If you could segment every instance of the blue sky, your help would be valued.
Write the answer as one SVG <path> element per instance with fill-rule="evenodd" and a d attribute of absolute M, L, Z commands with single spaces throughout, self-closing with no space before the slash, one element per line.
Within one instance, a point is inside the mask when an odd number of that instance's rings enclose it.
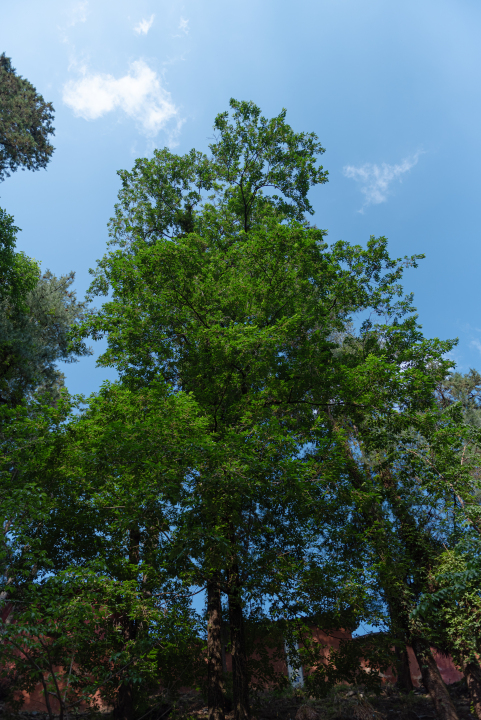
<path fill-rule="evenodd" d="M 5 51 L 20 74 L 28 78 L 56 109 L 56 151 L 46 171 L 17 173 L 0 185 L 0 204 L 13 214 L 22 231 L 18 246 L 56 273 L 76 271 L 76 289 L 82 297 L 89 283 L 88 270 L 105 251 L 107 228 L 119 188 L 118 169 L 130 169 L 137 158 L 167 144 L 181 154 L 193 147 L 206 151 L 216 113 L 227 109 L 229 98 L 254 100 L 269 117 L 287 107 L 287 119 L 295 130 L 315 131 L 326 149 L 322 164 L 329 170 L 329 182 L 312 193 L 316 225 L 329 230 L 329 239 L 365 244 L 371 234 L 388 236 L 392 255 L 426 253 L 420 268 L 406 274 L 405 289 L 413 292 L 426 335 L 460 339 L 453 356 L 461 371 L 481 367 L 481 322 L 479 303 L 480 233 L 479 202 L 481 155 L 480 113 L 481 109 L 481 4 L 464 0 L 337 0 L 257 1 L 129 0 L 25 0 L 2 7 L 0 52 Z M 72 392 L 91 393 L 107 375 L 91 358 L 66 367 L 67 385 Z"/>

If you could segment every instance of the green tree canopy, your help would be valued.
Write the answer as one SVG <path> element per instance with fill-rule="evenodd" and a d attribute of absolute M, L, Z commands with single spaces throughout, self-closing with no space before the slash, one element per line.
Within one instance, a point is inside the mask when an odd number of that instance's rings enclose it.
<path fill-rule="evenodd" d="M 322 149 L 314 135 L 293 133 L 282 115 L 267 121 L 253 104 L 231 101 L 232 115 L 222 113 L 216 120 L 217 135 L 210 158 L 194 152 L 180 158 L 161 150 L 150 160 L 138 160 L 132 173 L 121 172 L 123 183 L 111 228 L 112 248 L 98 264 L 90 295 L 111 297 L 76 327 L 75 339 L 107 336 L 108 346 L 98 363 L 116 368 L 133 392 L 161 378 L 174 394 L 191 393 L 206 421 L 207 435 L 216 450 L 185 479 L 187 493 L 173 541 L 193 581 L 206 583 L 208 595 L 208 644 L 213 682 L 209 705 L 219 711 L 220 655 L 220 596 L 227 595 L 233 652 L 236 719 L 248 716 L 247 679 L 242 628 L 247 599 L 269 588 L 280 595 L 299 567 L 280 558 L 303 558 L 313 541 L 313 528 L 326 522 L 326 499 L 337 492 L 342 443 L 333 440 L 337 416 L 355 422 L 370 414 L 389 418 L 401 408 L 418 408 L 431 401 L 436 381 L 445 374 L 442 356 L 452 344 L 423 339 L 409 298 L 403 298 L 399 283 L 405 266 L 416 265 L 418 258 L 391 259 L 385 238 L 371 239 L 365 249 L 341 241 L 328 248 L 322 231 L 308 226 L 303 214 L 312 210 L 306 197 L 310 187 L 325 181 L 325 173 L 314 165 Z M 347 336 L 355 315 L 363 315 L 359 352 L 350 347 Z M 341 351 L 339 338 L 347 339 Z"/>
<path fill-rule="evenodd" d="M 366 248 L 344 242 L 327 245 L 325 232 L 309 225 L 309 189 L 328 178 L 316 161 L 323 150 L 314 133 L 297 133 L 285 122 L 285 112 L 268 120 L 254 104 L 230 100 L 230 112 L 218 114 L 209 156 L 194 150 L 180 157 L 165 149 L 137 161 L 132 171 L 121 171 L 122 187 L 110 226 L 111 246 L 96 268 L 89 295 L 106 298 L 100 308 L 89 311 L 67 295 L 36 316 L 37 294 L 52 278 L 42 276 L 27 296 L 30 315 L 20 313 L 5 337 L 29 338 L 28 319 L 34 317 L 31 347 L 45 348 L 45 367 L 54 370 L 56 359 L 84 353 L 86 337 L 108 340 L 98 363 L 118 370 L 120 382 L 105 385 L 80 414 L 70 415 L 70 400 L 43 403 L 36 390 L 54 377 L 13 361 L 3 383 L 13 400 L 2 409 L 3 493 L 6 508 L 2 551 L 11 581 L 21 595 L 26 584 L 49 572 L 92 572 L 91 581 L 106 573 L 116 588 L 129 583 L 140 608 L 172 586 L 186 599 L 186 589 L 193 585 L 207 590 L 207 694 L 211 718 L 222 720 L 224 703 L 221 622 L 229 624 L 235 720 L 248 720 L 251 665 L 246 624 L 258 611 L 267 626 L 276 620 L 294 642 L 294 624 L 307 614 L 352 627 L 360 620 L 385 618 L 390 636 L 406 658 L 406 644 L 411 641 L 424 668 L 441 718 L 455 717 L 429 650 L 428 633 L 415 628 L 410 612 L 429 587 L 429 576 L 444 542 L 451 546 L 459 535 L 459 520 L 477 524 L 474 440 L 464 453 L 467 426 L 456 400 L 465 396 L 477 406 L 478 378 L 446 380 L 452 364 L 444 358 L 454 343 L 424 338 L 409 296 L 405 297 L 400 284 L 405 266 L 416 266 L 420 256 L 391 258 L 385 237 L 369 239 Z M 312 692 L 325 692 L 327 676 L 340 680 L 359 677 L 359 665 L 362 652 L 341 653 L 310 683 Z M 149 619 L 140 620 L 125 610 L 119 620 L 127 644 L 149 636 Z M 132 719 L 132 677 L 127 675 L 116 689 L 119 718 Z M 388 660 L 390 642 L 369 649 L 378 669 Z M 9 322 L 17 312 L 7 296 L 4 315 Z M 316 666 L 315 649 L 305 642 L 308 665 Z M 67 325 L 75 321 L 71 345 L 65 344 Z"/>
<path fill-rule="evenodd" d="M 54 113 L 52 103 L 47 103 L 30 82 L 16 73 L 10 59 L 3 53 L 0 57 L 0 182 L 19 168 L 33 170 L 45 168 L 52 155 L 54 148 L 49 141 L 49 136 L 55 133 L 52 124 Z"/>
<path fill-rule="evenodd" d="M 142 158 L 137 160 L 132 171 L 120 170 L 122 187 L 110 226 L 111 242 L 124 246 L 137 239 L 153 243 L 160 237 L 176 237 L 196 230 L 202 233 L 201 225 L 204 207 L 215 205 L 217 222 L 225 224 L 224 233 L 230 223 L 233 231 L 248 230 L 254 221 L 257 213 L 267 204 L 276 211 L 278 219 L 293 218 L 302 221 L 305 213 L 314 213 L 307 197 L 310 187 L 327 182 L 327 173 L 322 166 L 316 167 L 317 156 L 325 152 L 315 133 L 296 133 L 285 121 L 286 110 L 270 120 L 262 116 L 259 108 L 253 102 L 241 102 L 231 99 L 230 106 L 232 111 L 219 114 L 214 122 L 215 140 L 210 146 L 210 157 L 193 149 L 181 157 L 166 149 L 155 150 L 152 159 Z"/>
<path fill-rule="evenodd" d="M 16 306 L 21 306 L 26 294 L 34 288 L 37 283 L 39 275 L 39 268 L 37 263 L 20 252 L 15 252 L 17 233 L 20 229 L 14 225 L 14 218 L 0 207 L 0 302 L 8 300 Z"/>
<path fill-rule="evenodd" d="M 21 307 L 7 299 L 0 302 L 0 402 L 11 404 L 15 404 L 37 392 L 47 392 L 54 398 L 63 384 L 63 374 L 58 367 L 58 361 L 75 362 L 79 356 L 90 354 L 90 350 L 84 345 L 73 352 L 69 345 L 68 336 L 72 323 L 82 318 L 87 304 L 77 299 L 75 291 L 70 288 L 75 278 L 74 273 L 70 273 L 59 278 L 47 271 L 36 278 L 36 284 L 23 296 Z M 22 258 L 23 262 L 27 263 L 27 258 Z"/>
<path fill-rule="evenodd" d="M 13 218 L 0 208 L 0 402 L 14 404 L 37 391 L 48 391 L 54 395 L 63 382 L 63 376 L 57 366 L 58 361 L 71 362 L 79 355 L 84 355 L 90 352 L 84 345 L 75 354 L 69 346 L 68 335 L 71 323 L 81 318 L 86 308 L 85 302 L 79 302 L 71 287 L 75 277 L 73 272 L 58 278 L 49 271 L 42 273 L 38 262 L 15 250 L 18 229 L 14 224 Z"/>

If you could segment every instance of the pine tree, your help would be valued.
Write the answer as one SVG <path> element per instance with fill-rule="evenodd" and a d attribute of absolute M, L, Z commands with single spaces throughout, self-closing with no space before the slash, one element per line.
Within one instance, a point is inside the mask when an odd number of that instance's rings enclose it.
<path fill-rule="evenodd" d="M 14 405 L 38 392 L 48 392 L 54 398 L 63 384 L 63 375 L 56 366 L 59 361 L 74 362 L 76 357 L 91 353 L 85 345 L 79 346 L 75 352 L 69 347 L 68 336 L 71 324 L 82 318 L 86 308 L 86 302 L 78 302 L 75 291 L 71 289 L 75 276 L 73 272 L 58 278 L 49 271 L 41 273 L 39 264 L 21 252 L 16 251 L 16 235 L 19 229 L 14 226 L 12 217 L 0 208 L 0 403 Z"/>
<path fill-rule="evenodd" d="M 49 141 L 49 136 L 55 132 L 52 125 L 54 109 L 51 103 L 47 103 L 28 80 L 16 74 L 10 59 L 3 53 L 0 57 L 0 182 L 19 168 L 33 170 L 45 168 L 55 150 Z"/>

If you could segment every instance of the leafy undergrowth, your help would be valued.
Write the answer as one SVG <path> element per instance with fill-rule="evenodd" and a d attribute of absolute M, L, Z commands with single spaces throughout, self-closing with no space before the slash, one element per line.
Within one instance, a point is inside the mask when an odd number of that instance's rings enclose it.
<path fill-rule="evenodd" d="M 387 685 L 380 695 L 367 694 L 362 686 L 337 686 L 327 698 L 320 700 L 310 699 L 304 693 L 297 691 L 286 691 L 282 693 L 264 693 L 253 699 L 252 716 L 255 720 L 436 720 L 436 715 L 430 697 L 422 690 L 416 690 L 412 693 L 406 694 L 398 692 L 397 688 Z M 192 691 L 181 695 L 174 707 L 160 702 L 154 710 L 146 715 L 142 720 L 207 720 L 208 712 L 201 694 Z M 461 681 L 448 687 L 460 720 L 477 720 L 475 714 L 470 712 L 470 702 L 465 683 Z M 43 712 L 23 712 L 12 715 L 0 704 L 0 720 L 45 720 L 49 717 Z M 72 713 L 67 720 L 110 720 L 111 713 L 100 713 L 96 715 L 85 713 L 77 715 Z M 233 720 L 233 712 L 227 707 L 226 720 Z"/>
<path fill-rule="evenodd" d="M 428 695 L 422 689 L 408 694 L 398 692 L 393 686 L 386 686 L 380 695 L 366 694 L 363 687 L 337 686 L 326 699 L 318 700 L 309 699 L 296 692 L 289 697 L 264 697 L 256 713 L 257 720 L 342 720 L 346 719 L 365 720 L 427 720 L 436 717 L 433 705 Z M 476 720 L 475 715 L 470 713 L 470 702 L 468 693 L 464 683 L 457 683 L 449 687 L 460 720 Z"/>
<path fill-rule="evenodd" d="M 421 720 L 437 719 L 430 697 L 421 689 L 408 694 L 400 693 L 391 686 L 387 686 L 379 696 L 365 693 L 363 687 L 339 686 L 327 698 L 320 700 L 309 699 L 302 692 L 266 693 L 258 697 L 253 704 L 253 717 L 257 720 Z M 207 720 L 207 710 L 200 696 L 183 696 L 173 714 L 180 720 Z M 476 720 L 475 715 L 470 712 L 470 700 L 465 684 L 462 682 L 451 685 L 449 689 L 460 720 Z M 226 720 L 233 720 L 233 711 L 226 714 Z"/>

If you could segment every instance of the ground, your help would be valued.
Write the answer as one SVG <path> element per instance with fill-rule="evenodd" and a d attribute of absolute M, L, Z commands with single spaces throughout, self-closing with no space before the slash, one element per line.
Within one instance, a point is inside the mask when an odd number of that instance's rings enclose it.
<path fill-rule="evenodd" d="M 362 687 L 339 686 L 327 698 L 320 700 L 311 699 L 299 692 L 282 693 L 263 693 L 253 704 L 253 719 L 258 720 L 422 720 L 437 719 L 431 700 L 428 695 L 419 690 L 409 694 L 401 694 L 392 687 L 387 685 L 380 695 L 366 694 Z M 193 691 L 181 695 L 174 707 L 162 705 L 144 719 L 146 720 L 207 720 L 207 708 L 201 694 Z M 477 720 L 475 715 L 470 712 L 470 701 L 464 681 L 448 686 L 460 720 Z M 48 715 L 37 712 L 23 712 L 12 715 L 0 704 L 0 720 L 46 720 Z M 110 720 L 109 714 L 102 714 L 95 716 L 81 713 L 77 716 L 71 714 L 67 720 Z M 225 720 L 233 720 L 233 712 L 228 712 Z"/>
<path fill-rule="evenodd" d="M 328 698 L 321 700 L 308 699 L 300 693 L 282 694 L 267 693 L 260 697 L 253 710 L 253 716 L 258 720 L 369 720 L 420 720 L 437 719 L 430 697 L 422 689 L 409 694 L 398 693 L 392 686 L 387 686 L 379 696 L 371 694 L 366 696 L 362 687 L 356 688 L 345 686 L 336 689 Z M 176 711 L 180 720 L 207 720 L 207 709 L 200 696 L 193 693 L 182 697 Z M 470 712 L 470 700 L 464 681 L 448 686 L 460 720 L 477 720 L 475 715 Z M 226 720 L 232 720 L 233 712 L 226 714 Z"/>

